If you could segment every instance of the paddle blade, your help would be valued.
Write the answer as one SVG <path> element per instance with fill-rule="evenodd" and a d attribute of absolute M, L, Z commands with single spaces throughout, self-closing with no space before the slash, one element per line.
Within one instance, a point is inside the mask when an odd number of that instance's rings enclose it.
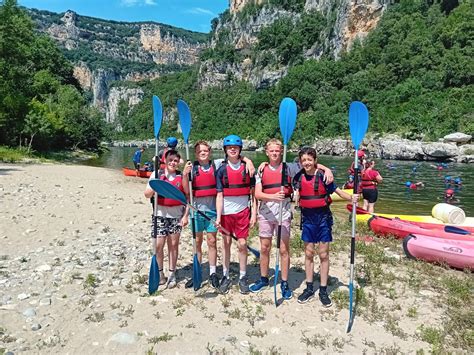
<path fill-rule="evenodd" d="M 155 255 L 153 255 L 151 261 L 151 263 L 149 273 L 149 293 L 150 295 L 156 292 L 158 289 L 160 281 L 160 276 L 158 264 Z"/>
<path fill-rule="evenodd" d="M 180 126 L 182 131 L 183 137 L 185 144 L 188 144 L 189 137 L 191 130 L 191 115 L 190 110 L 188 106 L 185 101 L 181 100 L 177 100 L 177 107 L 179 116 Z"/>
<path fill-rule="evenodd" d="M 202 275 L 201 266 L 199 262 L 197 254 L 194 254 L 193 261 L 193 287 L 195 291 L 201 288 L 202 280 Z"/>
<path fill-rule="evenodd" d="M 467 230 L 457 227 L 447 225 L 449 226 L 445 226 L 444 231 L 450 233 L 454 233 L 464 235 L 469 235 L 472 233 Z"/>
<path fill-rule="evenodd" d="M 368 111 L 366 107 L 363 103 L 358 101 L 355 101 L 350 104 L 349 113 L 349 126 L 352 142 L 355 149 L 357 150 L 365 135 L 368 127 L 369 117 Z"/>
<path fill-rule="evenodd" d="M 295 128 L 297 115 L 297 108 L 296 103 L 293 99 L 289 98 L 285 98 L 280 102 L 279 113 L 279 122 L 281 134 L 283 139 L 284 145 L 287 145 Z"/>
<path fill-rule="evenodd" d="M 162 111 L 162 105 L 160 99 L 156 96 L 154 95 L 152 99 L 153 110 L 154 126 L 154 134 L 156 138 L 158 138 L 161 127 L 163 114 Z"/>
<path fill-rule="evenodd" d="M 185 205 L 187 204 L 187 201 L 185 195 L 173 185 L 166 181 L 157 179 L 159 180 L 150 180 L 149 183 L 151 188 L 159 195 L 163 197 L 178 201 Z"/>
<path fill-rule="evenodd" d="M 248 247 L 249 251 L 258 259 L 260 259 L 260 252 L 253 248 L 249 246 Z"/>

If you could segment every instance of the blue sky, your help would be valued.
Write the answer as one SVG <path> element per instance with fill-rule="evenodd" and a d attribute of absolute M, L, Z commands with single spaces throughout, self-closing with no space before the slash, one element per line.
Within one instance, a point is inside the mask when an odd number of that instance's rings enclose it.
<path fill-rule="evenodd" d="M 19 0 L 18 3 L 23 6 L 56 12 L 63 12 L 69 9 L 74 11 L 79 14 L 98 18 L 132 22 L 137 21 L 153 21 L 201 32 L 210 32 L 210 21 L 228 8 L 228 0 Z"/>

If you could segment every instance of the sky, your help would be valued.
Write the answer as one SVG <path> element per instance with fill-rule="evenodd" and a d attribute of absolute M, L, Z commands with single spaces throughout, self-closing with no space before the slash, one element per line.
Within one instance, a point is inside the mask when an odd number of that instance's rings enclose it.
<path fill-rule="evenodd" d="M 210 24 L 211 20 L 227 9 L 229 4 L 229 0 L 19 0 L 18 3 L 22 6 L 61 13 L 67 10 L 72 10 L 81 15 L 119 21 L 136 22 L 134 21 L 154 21 L 190 30 L 202 32 L 209 32 L 211 27 Z"/>

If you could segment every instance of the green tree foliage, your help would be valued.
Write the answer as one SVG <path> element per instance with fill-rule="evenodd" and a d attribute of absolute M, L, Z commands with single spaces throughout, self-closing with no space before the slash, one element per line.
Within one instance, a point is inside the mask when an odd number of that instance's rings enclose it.
<path fill-rule="evenodd" d="M 229 133 L 239 134 L 246 138 L 255 138 L 262 142 L 271 137 L 278 136 L 277 110 L 279 101 L 286 96 L 295 98 L 300 112 L 294 136 L 296 143 L 312 142 L 316 136 L 337 136 L 348 134 L 347 113 L 350 102 L 356 99 L 365 102 L 370 110 L 370 132 L 399 133 L 408 137 L 424 137 L 433 139 L 457 130 L 474 134 L 472 106 L 474 99 L 473 79 L 474 73 L 474 10 L 474 4 L 469 1 L 455 1 L 401 0 L 389 8 L 374 31 L 361 43 L 355 43 L 352 49 L 336 61 L 332 59 L 308 60 L 290 67 L 289 72 L 274 88 L 256 91 L 245 83 L 198 91 L 195 71 L 161 78 L 149 84 L 145 90 L 160 95 L 168 112 L 167 134 L 176 130 L 176 119 L 170 111 L 178 98 L 183 98 L 189 103 L 193 116 L 192 138 L 218 139 Z M 278 53 L 278 60 L 289 63 L 299 63 L 301 51 L 318 41 L 326 24 L 321 18 L 302 17 L 293 27 L 290 19 L 280 19 L 260 33 L 258 49 Z M 124 129 L 124 133 L 136 133 L 152 137 L 151 94 L 126 119 L 130 120 L 133 130 Z"/>
<path fill-rule="evenodd" d="M 55 44 L 48 38 L 34 33 L 32 21 L 23 10 L 18 7 L 16 0 L 5 0 L 0 7 L 0 74 L 0 134 L 0 144 L 12 145 L 23 144 L 25 139 L 29 148 L 41 150 L 69 147 L 97 148 L 104 136 L 105 124 L 97 111 L 89 108 L 85 99 L 72 75 L 72 67 Z"/>

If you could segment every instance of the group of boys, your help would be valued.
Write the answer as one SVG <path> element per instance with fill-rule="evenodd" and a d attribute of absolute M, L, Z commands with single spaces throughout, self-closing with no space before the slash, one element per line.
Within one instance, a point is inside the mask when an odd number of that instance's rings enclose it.
<path fill-rule="evenodd" d="M 317 162 L 316 150 L 307 147 L 299 151 L 299 163 L 282 163 L 283 145 L 278 139 L 272 139 L 266 144 L 265 151 L 269 161 L 260 166 L 256 175 L 252 161 L 241 156 L 243 142 L 239 136 L 229 135 L 222 141 L 226 159 L 211 160 L 211 147 L 206 141 L 199 141 L 194 145 L 196 158 L 195 162 L 187 162 L 181 174 L 177 169 L 180 156 L 176 150 L 170 149 L 164 154 L 165 161 L 158 178 L 169 182 L 189 196 L 188 179 L 191 179 L 194 206 L 205 214 L 213 223 L 199 214 L 195 214 L 196 250 L 199 259 L 202 263 L 202 252 L 203 232 L 206 232 L 209 258 L 209 284 L 224 295 L 231 289 L 230 266 L 232 237 L 237 239 L 239 265 L 240 270 L 238 285 L 240 293 L 245 294 L 259 292 L 269 287 L 269 265 L 272 236 L 280 234 L 281 280 L 280 286 L 282 298 L 288 300 L 294 296 L 288 283 L 290 260 L 289 254 L 292 215 L 291 199 L 293 195 L 297 196 L 302 216 L 302 237 L 305 247 L 306 288 L 298 298 L 298 302 L 305 303 L 314 297 L 313 281 L 315 244 L 319 244 L 318 251 L 321 262 L 319 296 L 321 303 L 328 308 L 332 304 L 327 291 L 329 267 L 329 244 L 332 240 L 332 215 L 329 207 L 331 203 L 330 194 L 334 192 L 349 201 L 357 201 L 358 195 L 352 196 L 337 188 L 333 181 L 331 170 Z M 180 231 L 187 223 L 187 207 L 173 205 L 174 201 L 158 198 L 157 229 L 152 231 L 152 237 L 157 238 L 156 253 L 163 282 L 169 288 L 176 286 L 175 271 Z M 247 274 L 247 240 L 250 230 L 258 221 L 261 246 L 260 266 L 261 278 L 250 285 Z M 217 276 L 217 230 L 222 233 L 222 278 Z M 169 277 L 165 278 L 163 272 L 163 248 L 168 239 L 169 261 Z M 150 199 L 155 192 L 148 185 L 144 195 Z M 192 287 L 192 279 L 185 286 Z"/>

